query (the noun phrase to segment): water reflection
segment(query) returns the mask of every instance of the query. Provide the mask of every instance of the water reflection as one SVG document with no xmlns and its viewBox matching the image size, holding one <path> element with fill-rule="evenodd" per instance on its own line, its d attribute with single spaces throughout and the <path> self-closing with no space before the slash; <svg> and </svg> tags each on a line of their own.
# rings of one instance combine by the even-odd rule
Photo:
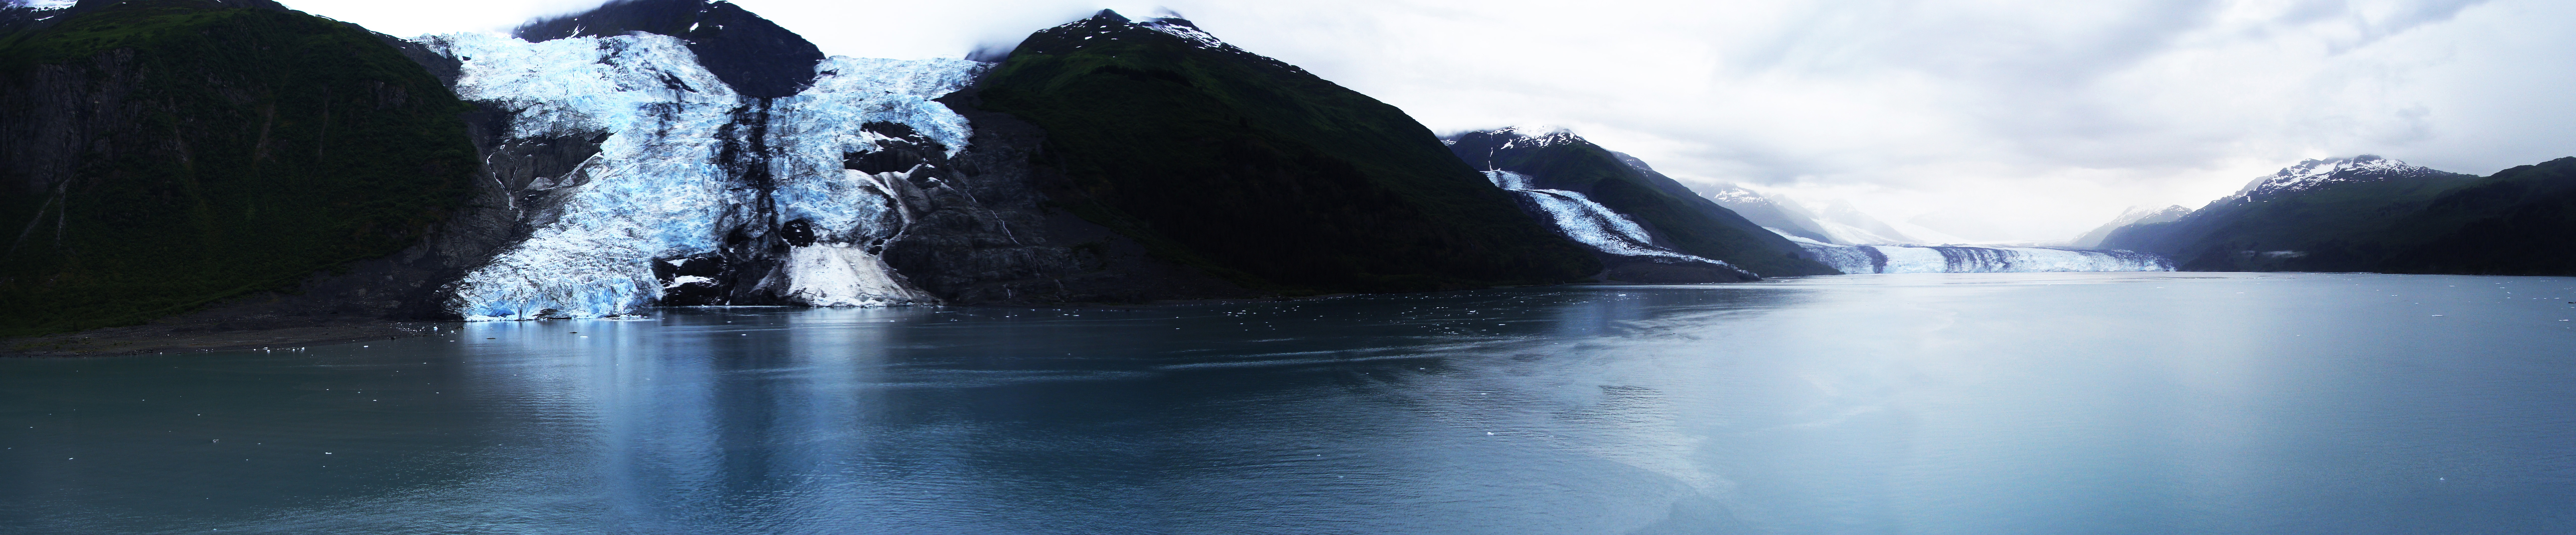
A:
<svg viewBox="0 0 2576 535">
<path fill-rule="evenodd" d="M 2570 423 L 2550 416 L 2572 401 L 2562 347 L 2576 338 L 2554 318 L 2576 310 L 2449 278 L 2346 275 L 2004 274 L 1849 277 L 1719 286 L 1550 288 L 1141 309 L 708 309 L 672 311 L 650 321 L 478 322 L 450 335 L 283 353 L 0 362 L 0 423 L 12 428 L 0 468 L 0 526 L 31 532 L 572 532 L 669 533 L 1811 533 L 2548 531 L 2576 523 L 2553 513 L 2576 494 Z"/>
</svg>

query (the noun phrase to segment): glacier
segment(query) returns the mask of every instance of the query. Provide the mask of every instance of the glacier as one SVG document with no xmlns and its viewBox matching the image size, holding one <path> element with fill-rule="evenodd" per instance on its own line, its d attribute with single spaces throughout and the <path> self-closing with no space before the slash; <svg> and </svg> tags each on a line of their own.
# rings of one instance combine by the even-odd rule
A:
<svg viewBox="0 0 2576 535">
<path fill-rule="evenodd" d="M 1809 258 L 1848 274 L 1928 273 L 2080 272 L 2151 271 L 2176 271 L 2173 262 L 2164 256 L 2123 250 L 2104 251 L 2027 247 L 1933 246 L 1838 246 L 1773 230 L 1801 246 Z"/>
<path fill-rule="evenodd" d="M 1581 193 L 1572 191 L 1534 188 L 1534 180 L 1525 175 L 1509 171 L 1490 170 L 1484 172 L 1490 182 L 1521 197 L 1547 215 L 1551 224 L 1564 235 L 1579 243 L 1608 254 L 1666 259 L 1691 262 L 1699 262 L 1731 267 L 1727 262 L 1682 253 L 1654 245 L 1652 236 L 1641 226 L 1627 217 L 1593 201 Z"/>
<path fill-rule="evenodd" d="M 754 284 L 792 304 L 815 306 L 874 306 L 937 302 L 935 298 L 909 286 L 879 259 L 875 247 L 900 234 L 910 219 L 898 195 L 906 171 L 868 173 L 844 168 L 849 155 L 873 152 L 894 139 L 869 125 L 898 124 L 954 155 L 972 134 L 966 120 L 933 99 L 964 88 L 986 64 L 956 59 L 897 60 L 832 57 L 818 64 L 813 84 L 792 97 L 766 99 L 741 96 L 703 67 L 679 38 L 643 33 L 609 37 L 574 37 L 533 43 L 508 36 L 464 33 L 421 37 L 414 42 L 461 64 L 454 89 L 460 97 L 509 114 L 509 139 L 604 137 L 597 154 L 562 176 L 542 178 L 529 186 L 561 200 L 549 206 L 521 206 L 533 230 L 456 283 L 448 307 L 469 320 L 618 317 L 658 303 L 668 288 L 713 282 L 703 275 L 665 281 L 655 275 L 654 260 L 712 255 L 744 234 L 772 239 L 789 225 L 802 231 L 780 262 Z"/>
</svg>

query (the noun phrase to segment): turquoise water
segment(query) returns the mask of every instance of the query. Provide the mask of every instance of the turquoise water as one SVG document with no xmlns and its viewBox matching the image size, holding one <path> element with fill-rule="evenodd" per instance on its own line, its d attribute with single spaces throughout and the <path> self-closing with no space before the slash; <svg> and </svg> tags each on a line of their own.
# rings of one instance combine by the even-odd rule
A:
<svg viewBox="0 0 2576 535">
<path fill-rule="evenodd" d="M 2077 273 L 1843 276 L 1710 286 L 1566 287 L 1139 309 L 705 309 L 668 311 L 650 321 L 477 322 L 443 336 L 287 351 L 0 362 L 0 533 L 57 533 L 2483 533 L 2576 532 L 2576 321 L 2576 279 L 2315 274 Z"/>
</svg>

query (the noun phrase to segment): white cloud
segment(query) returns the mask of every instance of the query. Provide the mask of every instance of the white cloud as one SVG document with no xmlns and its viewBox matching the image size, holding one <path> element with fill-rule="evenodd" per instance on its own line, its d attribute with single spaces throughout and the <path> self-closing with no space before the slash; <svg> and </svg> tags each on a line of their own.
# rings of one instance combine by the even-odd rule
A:
<svg viewBox="0 0 2576 535">
<path fill-rule="evenodd" d="M 1437 131 L 1521 124 L 1563 125 L 1684 179 L 1753 183 L 1815 200 L 1844 198 L 1890 222 L 1914 221 L 1973 240 L 2071 238 L 2134 204 L 2196 206 L 2301 158 L 2374 153 L 2448 170 L 2481 174 L 2576 153 L 2576 104 L 2561 96 L 2576 80 L 2576 35 L 2559 27 L 2576 17 L 2576 3 L 2535 0 L 2257 0 L 1668 2 L 1321 0 L 1290 2 L 1179 0 L 1135 5 L 1055 0 L 874 1 L 742 0 L 738 3 L 805 35 L 833 54 L 885 57 L 960 56 L 981 42 L 1004 42 L 1105 6 L 1138 16 L 1168 5 L 1228 41 L 1292 63 L 1401 107 Z M 400 35 L 506 27 L 530 16 L 581 9 L 585 2 L 451 1 L 434 12 L 375 0 L 301 0 L 290 5 Z"/>
</svg>

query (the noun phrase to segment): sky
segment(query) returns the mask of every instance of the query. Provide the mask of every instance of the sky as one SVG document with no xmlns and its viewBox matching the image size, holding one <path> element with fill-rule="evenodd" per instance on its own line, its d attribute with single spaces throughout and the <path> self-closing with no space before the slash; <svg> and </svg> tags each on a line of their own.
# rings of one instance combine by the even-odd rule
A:
<svg viewBox="0 0 2576 535">
<path fill-rule="evenodd" d="M 2448 171 L 2481 174 L 2576 154 L 2576 31 L 2576 3 L 2559 0 L 1948 0 L 1599 2 L 1368 0 L 1102 2 L 1097 0 L 735 0 L 739 5 L 796 31 L 834 55 L 898 58 L 961 57 L 979 46 L 1007 46 L 1028 33 L 1111 7 L 1136 18 L 1171 11 L 1241 48 L 1283 60 L 1403 109 L 1437 133 L 1518 125 L 1564 127 L 1697 187 L 1732 183 L 1818 205 L 1841 199 L 1896 225 L 1976 241 L 2063 240 L 2090 230 L 2132 205 L 2198 207 L 2299 159 L 2375 154 Z M 503 30 L 531 17 L 585 10 L 597 0 L 454 0 L 425 4 L 376 0 L 284 0 L 291 7 L 396 35 Z"/>
</svg>

